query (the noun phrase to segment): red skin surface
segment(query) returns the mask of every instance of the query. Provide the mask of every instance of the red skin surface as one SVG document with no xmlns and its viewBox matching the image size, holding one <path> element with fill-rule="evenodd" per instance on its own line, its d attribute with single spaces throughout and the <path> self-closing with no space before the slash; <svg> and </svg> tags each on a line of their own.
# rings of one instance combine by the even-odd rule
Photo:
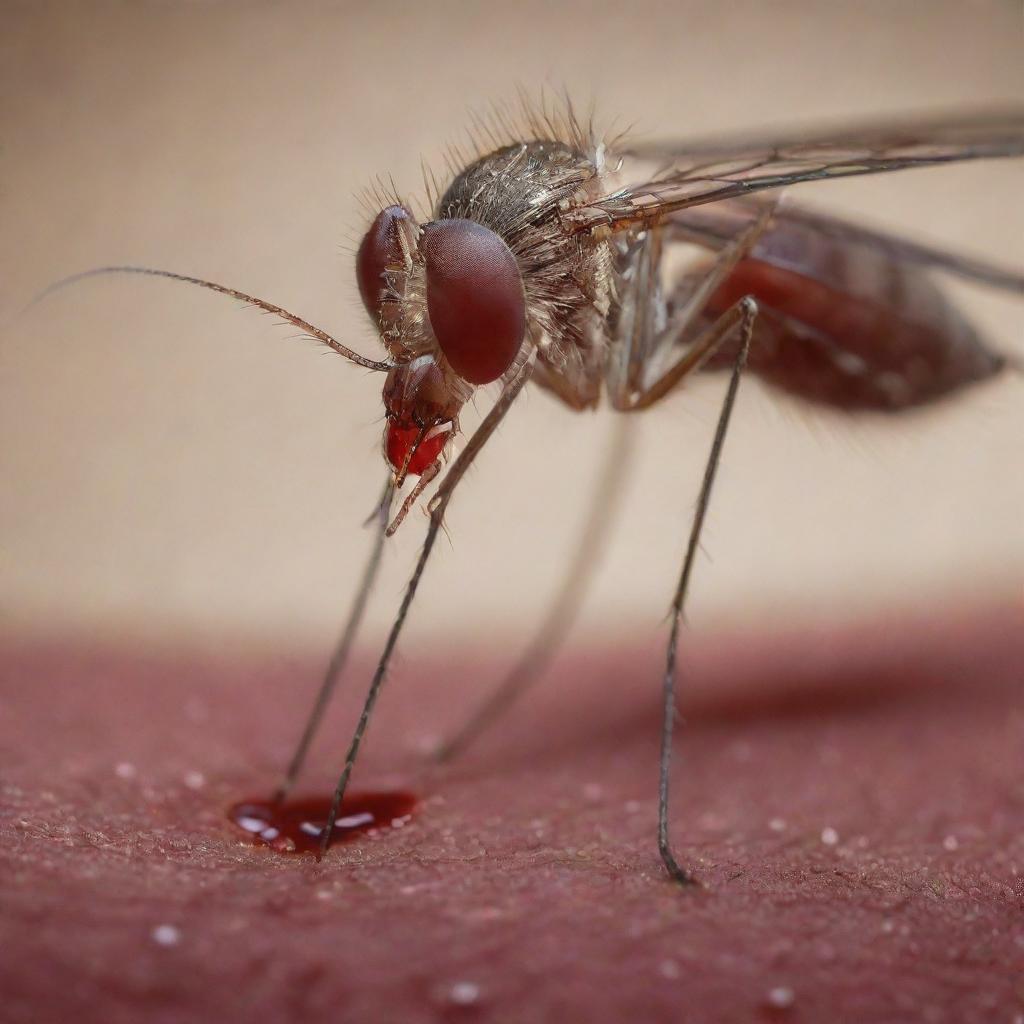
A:
<svg viewBox="0 0 1024 1024">
<path fill-rule="evenodd" d="M 1006 606 L 969 617 L 950 615 L 779 637 L 739 635 L 689 640 L 672 818 L 681 856 L 707 886 L 682 892 L 665 881 L 653 844 L 658 727 L 657 650 L 570 653 L 505 725 L 456 766 L 427 778 L 415 749 L 426 733 L 445 730 L 498 671 L 496 663 L 407 660 L 388 681 L 355 788 L 408 787 L 424 797 L 408 826 L 335 847 L 323 863 L 253 847 L 225 822 L 227 805 L 271 790 L 315 678 L 313 660 L 276 658 L 262 664 L 194 654 L 127 653 L 68 644 L 4 647 L 0 715 L 4 767 L 0 829 L 0 1017 L 5 1021 L 441 1021 L 1015 1021 L 1024 1010 L 1024 613 Z M 341 715 L 332 717 L 330 744 L 316 751 L 313 785 L 325 788 L 348 735 Z M 169 923 L 179 930 L 175 945 L 156 942 L 152 929 Z M 792 1005 L 772 1008 L 772 990 L 791 989 Z"/>
</svg>

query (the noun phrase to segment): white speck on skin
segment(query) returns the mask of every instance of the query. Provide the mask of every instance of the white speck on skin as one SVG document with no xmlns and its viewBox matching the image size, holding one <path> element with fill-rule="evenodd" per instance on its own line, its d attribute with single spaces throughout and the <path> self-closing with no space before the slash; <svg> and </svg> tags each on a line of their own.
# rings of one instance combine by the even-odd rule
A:
<svg viewBox="0 0 1024 1024">
<path fill-rule="evenodd" d="M 461 1006 L 470 1006 L 475 1004 L 479 1000 L 481 992 L 480 987 L 475 983 L 466 981 L 462 981 L 452 985 L 449 991 L 449 999 L 451 1003 Z"/>
<path fill-rule="evenodd" d="M 204 787 L 206 782 L 205 777 L 201 772 L 192 770 L 185 773 L 183 780 L 186 787 L 193 790 L 198 790 Z"/>
<path fill-rule="evenodd" d="M 172 924 L 161 924 L 152 929 L 151 937 L 157 944 L 165 947 L 169 947 L 177 945 L 181 938 L 181 930 Z"/>
<path fill-rule="evenodd" d="M 822 829 L 820 838 L 822 843 L 828 846 L 835 846 L 839 841 L 839 833 L 833 828 L 829 826 Z"/>
<path fill-rule="evenodd" d="M 625 802 L 624 807 L 625 811 L 631 814 L 639 812 L 642 808 L 642 805 L 640 801 L 633 799 Z"/>
<path fill-rule="evenodd" d="M 604 794 L 603 788 L 600 784 L 591 782 L 584 785 L 583 790 L 584 799 L 590 802 L 598 802 L 603 798 Z"/>
<path fill-rule="evenodd" d="M 774 1009 L 788 1009 L 794 1004 L 795 996 L 793 990 L 787 987 L 781 986 L 770 990 L 767 996 L 767 1004 Z"/>
<path fill-rule="evenodd" d="M 663 960 L 658 967 L 658 971 L 661 976 L 668 979 L 678 979 L 681 973 L 678 963 L 672 960 Z"/>
<path fill-rule="evenodd" d="M 115 769 L 115 773 L 119 778 L 128 780 L 136 778 L 137 773 L 136 767 L 133 764 L 126 762 L 121 762 L 116 765 Z"/>
<path fill-rule="evenodd" d="M 773 832 L 780 833 L 786 830 L 786 823 L 782 818 L 775 817 L 770 820 L 769 827 Z"/>
<path fill-rule="evenodd" d="M 751 761 L 753 756 L 753 751 L 751 745 L 745 741 L 739 741 L 732 744 L 731 751 L 733 757 L 740 763 L 746 763 Z"/>
<path fill-rule="evenodd" d="M 959 846 L 959 842 L 956 836 L 951 834 L 946 836 L 943 840 L 942 844 L 944 849 L 948 851 L 953 851 L 957 850 Z"/>
<path fill-rule="evenodd" d="M 884 919 L 881 925 L 881 930 L 885 933 L 892 933 L 895 929 L 895 923 L 890 919 Z"/>
<path fill-rule="evenodd" d="M 415 748 L 422 754 L 426 756 L 436 754 L 441 749 L 442 743 L 442 739 L 440 735 L 431 733 L 420 736 L 415 742 Z"/>
</svg>

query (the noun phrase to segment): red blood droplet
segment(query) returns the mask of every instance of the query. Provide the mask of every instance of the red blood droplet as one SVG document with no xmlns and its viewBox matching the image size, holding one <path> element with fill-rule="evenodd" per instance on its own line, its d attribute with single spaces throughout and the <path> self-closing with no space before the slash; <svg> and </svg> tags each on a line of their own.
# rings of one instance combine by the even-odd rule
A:
<svg viewBox="0 0 1024 1024">
<path fill-rule="evenodd" d="M 254 843 L 267 846 L 281 853 L 318 852 L 333 798 L 328 796 L 306 798 L 281 804 L 263 800 L 247 800 L 232 806 L 228 813 L 229 820 L 251 837 Z M 352 795 L 344 799 L 333 829 L 332 842 L 337 842 L 372 829 L 386 829 L 404 823 L 416 805 L 416 797 L 406 792 L 378 792 Z"/>
<path fill-rule="evenodd" d="M 471 384 L 485 384 L 496 380 L 509 369 L 521 345 L 525 331 L 525 296 L 517 262 L 503 239 L 490 229 L 470 220 L 453 219 L 433 222 L 424 227 L 420 245 L 426 269 L 428 314 L 435 337 L 452 369 Z"/>
<path fill-rule="evenodd" d="M 392 467 L 400 471 L 404 465 L 409 452 L 421 434 L 420 427 L 405 428 L 396 424 L 389 424 L 385 435 L 385 449 L 387 458 Z M 433 433 L 428 433 L 413 454 L 407 468 L 408 475 L 421 475 L 439 456 L 451 432 L 449 428 L 442 428 Z"/>
</svg>

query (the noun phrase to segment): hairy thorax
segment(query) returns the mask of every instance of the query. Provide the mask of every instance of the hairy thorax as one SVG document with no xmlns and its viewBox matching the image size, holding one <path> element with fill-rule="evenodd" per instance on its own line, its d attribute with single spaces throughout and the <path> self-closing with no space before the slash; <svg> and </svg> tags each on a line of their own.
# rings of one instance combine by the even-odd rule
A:
<svg viewBox="0 0 1024 1024">
<path fill-rule="evenodd" d="M 592 366 L 604 357 L 605 326 L 615 295 L 612 251 L 609 243 L 591 234 L 573 235 L 563 228 L 562 215 L 574 207 L 586 204 L 605 187 L 601 153 L 587 153 L 558 141 L 534 141 L 506 146 L 480 158 L 458 174 L 436 204 L 436 218 L 467 218 L 490 228 L 503 238 L 519 264 L 527 300 L 528 335 L 538 349 L 542 384 L 547 375 L 578 377 L 581 369 Z"/>
</svg>

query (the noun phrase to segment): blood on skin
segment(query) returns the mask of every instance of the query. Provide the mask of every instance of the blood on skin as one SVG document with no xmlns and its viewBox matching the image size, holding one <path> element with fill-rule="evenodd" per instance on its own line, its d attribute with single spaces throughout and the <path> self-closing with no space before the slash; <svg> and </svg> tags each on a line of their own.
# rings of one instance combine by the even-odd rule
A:
<svg viewBox="0 0 1024 1024">
<path fill-rule="evenodd" d="M 281 804 L 259 799 L 243 801 L 231 807 L 228 812 L 229 820 L 250 836 L 254 843 L 267 846 L 280 853 L 318 852 L 322 833 L 332 802 L 332 795 L 310 797 Z M 334 839 L 347 839 L 373 828 L 386 828 L 403 824 L 416 806 L 416 797 L 401 790 L 350 795 L 346 798 L 334 826 Z"/>
</svg>

